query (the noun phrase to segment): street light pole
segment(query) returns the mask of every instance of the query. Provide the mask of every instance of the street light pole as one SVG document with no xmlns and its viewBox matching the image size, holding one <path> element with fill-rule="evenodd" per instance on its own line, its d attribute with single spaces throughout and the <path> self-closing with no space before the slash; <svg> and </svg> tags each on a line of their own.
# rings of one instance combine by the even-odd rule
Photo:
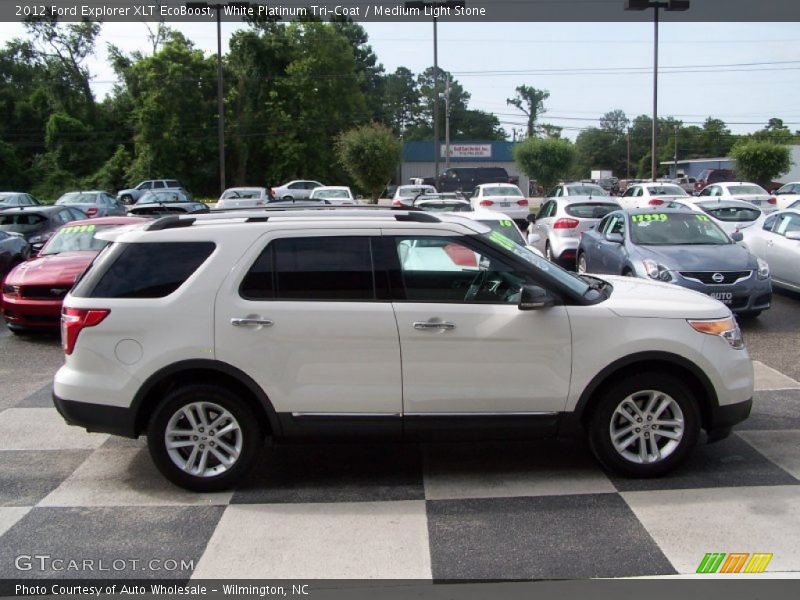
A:
<svg viewBox="0 0 800 600">
<path fill-rule="evenodd" d="M 673 158 L 674 164 L 674 176 L 677 180 L 678 175 L 678 171 L 677 146 L 678 126 L 677 123 L 674 127 L 674 154 Z"/>
<path fill-rule="evenodd" d="M 449 100 L 450 94 L 450 77 L 448 73 L 446 79 L 445 92 L 444 96 L 445 104 L 445 148 L 446 146 L 445 155 L 445 169 L 450 169 L 450 163 L 450 104 Z"/>
<path fill-rule="evenodd" d="M 223 97 L 223 76 L 222 53 L 221 26 L 221 5 L 216 5 L 217 21 L 217 96 L 218 128 L 219 166 L 220 190 L 221 195 L 225 191 L 226 187 L 225 158 L 225 127 Z"/>
<path fill-rule="evenodd" d="M 651 151 L 651 177 L 654 182 L 657 178 L 657 121 L 658 117 L 657 108 L 658 82 L 658 35 L 659 9 L 663 9 L 667 11 L 684 11 L 689 9 L 690 4 L 690 0 L 626 0 L 625 5 L 625 10 L 643 11 L 650 8 L 654 9 L 654 57 L 653 80 L 653 113 Z"/>
</svg>

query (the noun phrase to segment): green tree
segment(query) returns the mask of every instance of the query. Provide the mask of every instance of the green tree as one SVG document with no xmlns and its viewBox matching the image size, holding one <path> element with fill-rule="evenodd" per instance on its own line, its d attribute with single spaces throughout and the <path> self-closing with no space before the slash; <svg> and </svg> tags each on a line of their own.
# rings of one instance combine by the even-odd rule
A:
<svg viewBox="0 0 800 600">
<path fill-rule="evenodd" d="M 575 147 L 569 140 L 557 138 L 542 138 L 528 137 L 514 148 L 514 158 L 521 171 L 533 179 L 546 190 L 557 184 L 559 180 L 567 177 L 575 159 Z"/>
<path fill-rule="evenodd" d="M 541 115 L 546 112 L 544 105 L 544 101 L 548 99 L 550 95 L 548 90 L 540 90 L 531 86 L 521 85 L 516 88 L 516 96 L 506 101 L 508 105 L 512 105 L 525 114 L 527 118 L 527 136 L 530 137 L 537 135 L 538 129 L 537 123 Z"/>
<path fill-rule="evenodd" d="M 398 67 L 394 73 L 388 74 L 385 78 L 383 89 L 384 96 L 382 121 L 398 135 L 404 135 L 405 131 L 410 127 L 419 111 L 421 95 L 416 80 L 412 71 L 405 67 Z"/>
<path fill-rule="evenodd" d="M 741 140 L 734 145 L 731 151 L 731 155 L 736 162 L 736 171 L 744 179 L 758 183 L 767 188 L 771 180 L 778 177 L 788 171 L 791 166 L 791 152 L 787 146 L 766 140 L 750 140 Z"/>
<path fill-rule="evenodd" d="M 98 171 L 84 180 L 84 187 L 111 191 L 123 189 L 129 185 L 127 174 L 128 168 L 133 158 L 123 145 L 119 145 L 114 153 L 103 165 Z"/>
<path fill-rule="evenodd" d="M 383 189 L 393 176 L 401 159 L 401 145 L 392 130 L 382 125 L 374 123 L 343 132 L 337 139 L 336 146 L 339 162 L 362 190 L 367 191 L 373 201 L 377 201 Z"/>
<path fill-rule="evenodd" d="M 790 144 L 794 142 L 794 136 L 789 128 L 784 123 L 782 119 L 778 118 L 771 118 L 765 128 L 754 133 L 752 137 L 755 139 L 770 141 L 781 144 Z"/>
</svg>

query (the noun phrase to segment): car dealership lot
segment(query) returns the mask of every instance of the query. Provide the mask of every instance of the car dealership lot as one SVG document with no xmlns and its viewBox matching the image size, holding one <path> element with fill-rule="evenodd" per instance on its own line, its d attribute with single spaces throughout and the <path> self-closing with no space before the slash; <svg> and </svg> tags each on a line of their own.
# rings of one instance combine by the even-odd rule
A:
<svg viewBox="0 0 800 600">
<path fill-rule="evenodd" d="M 56 337 L 16 337 L 0 329 L 0 368 L 3 383 L 0 408 L 0 578 L 79 577 L 346 577 L 470 579 L 500 578 L 605 577 L 693 573 L 707 552 L 773 552 L 767 571 L 800 574 L 800 372 L 799 359 L 800 297 L 776 292 L 773 307 L 757 319 L 743 322 L 745 340 L 756 365 L 756 395 L 753 415 L 722 443 L 699 446 L 689 461 L 670 476 L 653 480 L 630 480 L 606 476 L 583 446 L 569 442 L 484 444 L 291 446 L 265 449 L 261 464 L 236 491 L 203 495 L 176 489 L 156 472 L 143 443 L 69 428 L 51 406 L 49 385 L 62 357 Z M 17 556 L 39 554 L 70 560 L 127 560 L 118 571 L 17 570 Z M 177 569 L 143 569 L 142 562 L 153 560 L 177 560 Z M 193 562 L 194 569 L 181 567 L 181 561 Z"/>
</svg>

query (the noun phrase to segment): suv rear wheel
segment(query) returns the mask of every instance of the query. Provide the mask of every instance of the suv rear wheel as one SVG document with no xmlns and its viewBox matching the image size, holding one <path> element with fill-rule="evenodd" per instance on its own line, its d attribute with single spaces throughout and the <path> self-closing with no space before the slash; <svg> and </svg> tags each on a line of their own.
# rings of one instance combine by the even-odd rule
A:
<svg viewBox="0 0 800 600">
<path fill-rule="evenodd" d="M 661 372 L 648 372 L 629 377 L 616 384 L 603 394 L 591 419 L 589 429 L 589 440 L 592 451 L 603 466 L 612 471 L 626 476 L 639 477 L 654 477 L 662 475 L 676 467 L 688 456 L 698 439 L 700 427 L 699 409 L 693 394 L 680 380 Z"/>
<path fill-rule="evenodd" d="M 241 479 L 250 467 L 261 446 L 263 436 L 255 416 L 247 404 L 226 388 L 207 384 L 196 384 L 178 388 L 167 395 L 151 417 L 147 433 L 149 451 L 155 464 L 164 476 L 177 485 L 194 491 L 205 492 L 217 491 L 229 488 Z"/>
</svg>

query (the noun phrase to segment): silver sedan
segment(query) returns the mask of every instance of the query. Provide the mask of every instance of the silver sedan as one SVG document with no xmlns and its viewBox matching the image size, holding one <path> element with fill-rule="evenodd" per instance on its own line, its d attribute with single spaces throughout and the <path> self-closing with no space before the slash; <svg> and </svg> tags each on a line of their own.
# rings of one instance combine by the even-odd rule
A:
<svg viewBox="0 0 800 600">
<path fill-rule="evenodd" d="M 759 227 L 750 227 L 742 231 L 744 238 L 742 243 L 755 255 L 768 263 L 772 277 L 772 285 L 800 292 L 800 209 L 788 209 L 773 213 L 767 217 Z"/>
</svg>

